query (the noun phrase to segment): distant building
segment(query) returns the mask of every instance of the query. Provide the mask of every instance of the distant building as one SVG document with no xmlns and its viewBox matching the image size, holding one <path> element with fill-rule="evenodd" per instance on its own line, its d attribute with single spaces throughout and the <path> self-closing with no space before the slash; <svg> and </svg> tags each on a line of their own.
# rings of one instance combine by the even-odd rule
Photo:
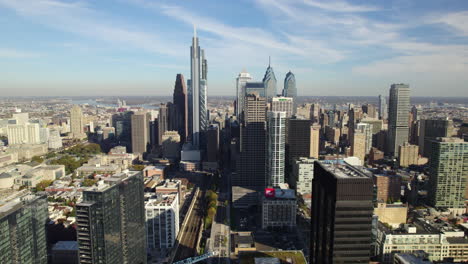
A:
<svg viewBox="0 0 468 264">
<path fill-rule="evenodd" d="M 318 126 L 314 126 L 314 125 L 310 127 L 310 157 L 315 158 L 319 158 L 320 142 L 320 127 Z"/>
<path fill-rule="evenodd" d="M 292 161 L 300 157 L 311 157 L 311 127 L 312 123 L 311 120 L 305 119 L 301 119 L 293 118 L 288 121 L 288 143 L 289 147 L 288 150 L 289 164 L 292 164 Z"/>
<path fill-rule="evenodd" d="M 400 168 L 401 167 L 407 167 L 411 165 L 418 165 L 419 151 L 419 147 L 416 145 L 412 145 L 406 142 L 402 145 L 399 146 L 399 152 L 398 159 Z"/>
<path fill-rule="evenodd" d="M 431 152 L 432 148 L 431 145 L 431 141 L 435 140 L 438 137 L 451 137 L 453 129 L 453 120 L 439 120 L 435 119 L 431 120 L 426 120 L 422 119 L 424 120 L 420 120 L 419 135 L 418 139 L 419 153 L 423 156 L 428 158 L 431 157 Z"/>
<path fill-rule="evenodd" d="M 51 149 L 55 149 L 53 150 L 59 149 L 63 147 L 62 140 L 62 139 L 58 130 L 50 130 L 50 134 L 48 140 L 48 148 Z"/>
<path fill-rule="evenodd" d="M 147 146 L 149 143 L 149 130 L 148 126 L 149 122 L 147 118 L 147 113 L 143 112 L 132 114 L 131 119 L 131 133 L 132 151 L 133 153 L 142 154 L 147 152 Z"/>
<path fill-rule="evenodd" d="M 269 64 L 265 73 L 264 77 L 262 81 L 264 83 L 265 91 L 265 96 L 267 99 L 268 100 L 276 96 L 277 92 L 277 82 L 273 69 L 269 62 Z"/>
<path fill-rule="evenodd" d="M 351 148 L 351 155 L 360 159 L 361 163 L 361 165 L 365 163 L 364 162 L 366 154 L 366 134 L 361 132 L 354 132 L 353 134 L 353 138 Z"/>
<path fill-rule="evenodd" d="M 263 197 L 261 205 L 262 209 L 262 228 L 265 229 L 286 228 L 291 229 L 296 226 L 296 220 L 297 202 L 294 190 L 290 189 L 276 188 L 267 188 Z"/>
<path fill-rule="evenodd" d="M 163 134 L 162 139 L 162 144 L 161 142 L 163 155 L 165 158 L 174 159 L 180 159 L 180 148 L 181 150 L 180 141 L 181 139 L 177 131 L 167 131 Z"/>
<path fill-rule="evenodd" d="M 86 137 L 86 135 L 84 132 L 84 128 L 85 124 L 84 123 L 83 114 L 80 106 L 76 105 L 75 105 L 71 108 L 70 113 L 70 126 L 71 136 L 74 138 L 78 139 L 82 139 Z"/>
<path fill-rule="evenodd" d="M 372 147 L 369 153 L 369 155 L 368 164 L 373 165 L 375 165 L 383 161 L 384 157 L 384 152 L 379 150 L 379 149 Z"/>
<path fill-rule="evenodd" d="M 394 228 L 398 228 L 401 224 L 406 224 L 407 221 L 408 207 L 406 204 L 398 203 L 391 204 L 383 203 L 379 202 L 374 210 L 374 214 L 378 217 L 378 221 L 388 224 Z"/>
<path fill-rule="evenodd" d="M 294 75 L 290 70 L 286 75 L 284 82 L 284 88 L 282 94 L 285 97 L 291 97 L 293 100 L 294 105 L 293 106 L 293 114 L 297 113 L 296 112 L 297 106 L 297 93 L 296 80 Z"/>
<path fill-rule="evenodd" d="M 220 148 L 220 130 L 218 125 L 214 124 L 208 127 L 207 134 L 207 161 L 210 162 L 216 162 L 219 160 Z"/>
<path fill-rule="evenodd" d="M 390 91 L 389 102 L 388 133 L 389 131 L 388 140 L 388 150 L 390 156 L 398 157 L 398 147 L 404 143 L 408 142 L 409 130 L 410 95 L 410 90 L 409 85 L 405 84 L 392 84 Z"/>
<path fill-rule="evenodd" d="M 46 224 L 48 220 L 47 197 L 44 195 L 20 195 L 11 200 L 0 202 L 0 245 L 2 245 L 0 249 L 0 263 L 26 263 L 47 264 L 47 257 Z"/>
<path fill-rule="evenodd" d="M 439 138 L 431 142 L 432 147 L 430 160 L 429 173 L 430 177 L 429 204 L 437 208 L 445 208 L 450 210 L 456 214 L 461 214 L 465 212 L 465 189 L 467 185 L 468 171 L 468 143 L 458 138 Z"/>
<path fill-rule="evenodd" d="M 149 194 L 145 194 L 146 228 L 147 249 L 151 251 L 158 249 L 169 249 L 174 246 L 179 230 L 179 196 L 177 192 L 172 194 L 159 195 Z"/>
<path fill-rule="evenodd" d="M 369 263 L 370 259 L 371 237 L 373 206 L 373 182 L 370 176 L 352 166 L 345 164 L 341 165 L 332 163 L 328 164 L 316 161 L 314 167 L 313 191 L 312 196 L 312 205 L 310 263 Z"/>
<path fill-rule="evenodd" d="M 243 111 L 244 103 L 244 98 L 246 94 L 246 83 L 252 81 L 252 78 L 250 74 L 244 70 L 237 76 L 236 81 L 236 86 L 237 102 L 236 100 L 237 105 L 236 110 L 237 110 L 236 115 L 239 119 L 240 118 Z"/>
<path fill-rule="evenodd" d="M 169 130 L 168 124 L 168 120 L 169 116 L 168 113 L 168 109 L 166 105 L 166 104 L 161 103 L 159 107 L 158 124 L 158 143 L 161 147 L 163 141 L 162 138 L 165 132 Z"/>
<path fill-rule="evenodd" d="M 175 83 L 174 87 L 173 98 L 173 104 L 175 105 L 176 111 L 175 116 L 170 118 L 176 119 L 173 121 L 177 128 L 176 128 L 180 136 L 181 142 L 185 143 L 188 136 L 188 98 L 187 89 L 184 78 L 183 74 L 177 74 Z"/>
<path fill-rule="evenodd" d="M 25 144 L 21 145 L 17 145 L 11 146 L 6 150 L 6 153 L 9 153 L 17 155 L 19 161 L 23 161 L 30 160 L 35 156 L 41 156 L 46 154 L 48 150 L 48 148 L 46 144 Z"/>
<path fill-rule="evenodd" d="M 20 125 L 8 125 L 7 129 L 8 145 L 26 144 L 41 144 L 40 135 L 40 131 L 39 124 L 27 123 Z"/>
<path fill-rule="evenodd" d="M 386 98 L 384 96 L 380 95 L 378 97 L 378 104 L 379 110 L 378 108 L 379 114 L 379 119 L 383 120 L 387 119 L 388 115 L 387 114 L 388 109 L 387 106 Z"/>
<path fill-rule="evenodd" d="M 292 97 L 273 97 L 271 103 L 271 111 L 281 112 L 285 112 L 288 119 L 292 117 L 294 108 L 294 102 Z"/>
<path fill-rule="evenodd" d="M 80 263 L 114 263 L 118 264 L 129 263 L 146 263 L 145 218 L 144 198 L 143 189 L 143 176 L 141 172 L 130 172 L 126 173 L 116 174 L 103 180 L 83 191 L 83 198 L 82 202 L 76 205 L 77 218 L 77 225 L 79 249 L 79 259 Z"/>
</svg>

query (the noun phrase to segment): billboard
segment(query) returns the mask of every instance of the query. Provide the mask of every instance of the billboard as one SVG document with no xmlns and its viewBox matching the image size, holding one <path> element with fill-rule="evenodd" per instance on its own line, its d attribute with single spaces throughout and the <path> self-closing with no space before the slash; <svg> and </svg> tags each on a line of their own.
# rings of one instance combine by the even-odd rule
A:
<svg viewBox="0 0 468 264">
<path fill-rule="evenodd" d="M 275 189 L 273 188 L 265 188 L 265 197 L 268 198 L 274 198 L 275 196 Z"/>
</svg>

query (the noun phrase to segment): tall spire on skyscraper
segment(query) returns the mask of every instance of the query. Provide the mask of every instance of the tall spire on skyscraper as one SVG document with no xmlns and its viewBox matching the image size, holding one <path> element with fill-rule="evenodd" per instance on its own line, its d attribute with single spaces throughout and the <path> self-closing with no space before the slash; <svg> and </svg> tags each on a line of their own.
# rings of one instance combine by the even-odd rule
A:
<svg viewBox="0 0 468 264">
<path fill-rule="evenodd" d="M 198 38 L 197 37 L 196 25 L 194 23 L 193 27 L 194 33 L 194 38 Z"/>
</svg>

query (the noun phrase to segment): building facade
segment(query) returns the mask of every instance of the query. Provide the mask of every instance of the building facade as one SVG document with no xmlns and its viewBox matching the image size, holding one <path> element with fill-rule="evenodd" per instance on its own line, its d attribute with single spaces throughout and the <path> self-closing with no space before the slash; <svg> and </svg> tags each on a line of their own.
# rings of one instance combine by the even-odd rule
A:
<svg viewBox="0 0 468 264">
<path fill-rule="evenodd" d="M 311 238 L 310 263 L 369 263 L 370 259 L 371 237 L 373 206 L 373 185 L 372 178 L 368 175 L 350 165 L 331 164 L 315 161 L 312 200 Z"/>
<path fill-rule="evenodd" d="M 179 230 L 179 208 L 178 193 L 171 193 L 173 194 L 157 195 L 148 194 L 145 198 L 146 224 L 146 229 L 147 247 L 149 251 L 157 249 L 169 249 L 174 246 Z"/>
<path fill-rule="evenodd" d="M 285 97 L 291 97 L 293 100 L 294 105 L 293 106 L 293 114 L 297 113 L 296 112 L 297 106 L 297 93 L 296 80 L 294 75 L 290 70 L 286 75 L 284 82 L 284 87 L 282 95 Z"/>
<path fill-rule="evenodd" d="M 144 112 L 139 112 L 131 115 L 131 132 L 132 152 L 135 153 L 142 154 L 147 152 L 147 147 L 149 143 L 149 129 L 148 127 L 149 123 L 147 119 L 147 114 Z"/>
<path fill-rule="evenodd" d="M 74 138 L 78 139 L 82 139 L 86 136 L 84 132 L 84 123 L 83 114 L 81 109 L 82 108 L 76 105 L 71 108 L 70 113 L 70 128 L 71 136 Z"/>
<path fill-rule="evenodd" d="M 409 132 L 409 123 L 410 101 L 410 90 L 409 85 L 405 84 L 392 84 L 390 90 L 389 102 L 388 125 L 388 151 L 390 156 L 398 157 L 398 147 L 404 143 L 408 142 Z"/>
<path fill-rule="evenodd" d="M 268 185 L 271 186 L 276 187 L 280 184 L 284 183 L 285 179 L 284 172 L 285 174 L 285 157 L 286 153 L 285 149 L 286 131 L 286 112 L 277 112 L 269 111 L 267 115 L 267 169 Z M 259 163 L 258 166 L 262 166 Z"/>
<path fill-rule="evenodd" d="M 188 99 L 186 83 L 182 74 L 177 74 L 175 83 L 174 87 L 173 98 L 173 103 L 175 106 L 176 112 L 173 118 L 175 119 L 174 124 L 176 124 L 176 128 L 175 128 L 178 132 L 180 136 L 182 144 L 183 142 L 184 144 L 188 135 Z"/>
</svg>

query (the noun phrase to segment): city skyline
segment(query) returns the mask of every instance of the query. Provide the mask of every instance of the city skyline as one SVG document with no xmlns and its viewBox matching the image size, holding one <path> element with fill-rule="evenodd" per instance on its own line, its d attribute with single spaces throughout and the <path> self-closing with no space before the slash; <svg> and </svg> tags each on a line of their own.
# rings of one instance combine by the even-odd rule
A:
<svg viewBox="0 0 468 264">
<path fill-rule="evenodd" d="M 3 39 L 0 49 L 0 68 L 6 73 L 0 78 L 2 96 L 30 96 L 47 95 L 69 96 L 86 95 L 171 95 L 174 76 L 179 73 L 190 76 L 187 57 L 193 24 L 197 26 L 199 36 L 210 59 L 210 89 L 207 96 L 236 95 L 235 77 L 244 67 L 252 76 L 254 81 L 260 81 L 268 65 L 269 55 L 279 84 L 277 94 L 282 88 L 281 82 L 289 70 L 296 75 L 298 96 L 311 95 L 372 95 L 385 94 L 390 83 L 410 83 L 413 96 L 466 96 L 468 49 L 467 43 L 468 29 L 463 22 L 468 18 L 468 5 L 462 1 L 437 2 L 428 0 L 423 7 L 414 2 L 389 1 L 382 4 L 344 1 L 323 2 L 311 0 L 284 2 L 273 0 L 262 0 L 231 2 L 215 6 L 210 0 L 200 4 L 189 3 L 161 4 L 143 0 L 126 0 L 114 2 L 70 1 L 51 0 L 47 1 L 16 1 L 0 0 L 0 12 L 3 22 L 0 27 L 9 37 Z"/>
</svg>

